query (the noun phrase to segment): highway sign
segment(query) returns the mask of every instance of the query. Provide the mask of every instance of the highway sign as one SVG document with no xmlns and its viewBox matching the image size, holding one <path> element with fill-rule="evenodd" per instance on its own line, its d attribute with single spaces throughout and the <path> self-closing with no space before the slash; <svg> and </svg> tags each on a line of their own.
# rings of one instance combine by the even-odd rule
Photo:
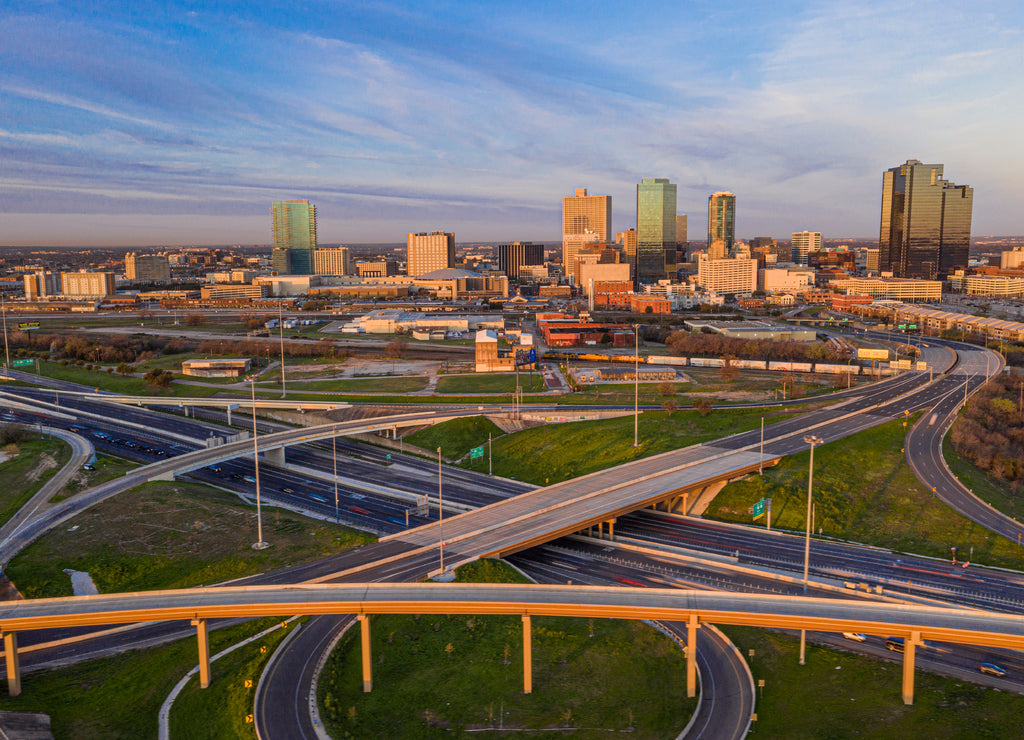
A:
<svg viewBox="0 0 1024 740">
<path fill-rule="evenodd" d="M 469 453 L 470 459 L 482 458 L 484 455 L 484 446 L 483 445 L 471 449 Z"/>
<path fill-rule="evenodd" d="M 766 499 L 762 497 L 762 498 L 753 505 L 753 519 L 755 520 L 764 515 L 766 507 Z"/>
<path fill-rule="evenodd" d="M 11 362 L 12 366 L 13 367 L 31 366 L 35 363 L 34 359 L 16 359 Z"/>
<path fill-rule="evenodd" d="M 18 325 L 19 330 L 24 331 L 28 331 L 37 330 L 41 327 L 38 321 L 34 321 L 32 322 L 20 322 Z"/>
</svg>

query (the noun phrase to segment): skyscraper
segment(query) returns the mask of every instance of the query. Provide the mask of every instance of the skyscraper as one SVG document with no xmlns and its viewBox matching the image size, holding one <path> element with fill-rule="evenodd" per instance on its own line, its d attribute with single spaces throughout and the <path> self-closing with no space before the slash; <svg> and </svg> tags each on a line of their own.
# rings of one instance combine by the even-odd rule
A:
<svg viewBox="0 0 1024 740">
<path fill-rule="evenodd" d="M 514 242 L 509 244 L 501 244 L 498 248 L 498 267 L 511 280 L 519 279 L 520 269 L 524 266 L 535 266 L 544 264 L 544 245 L 530 242 Z"/>
<path fill-rule="evenodd" d="M 316 220 L 316 207 L 307 200 L 289 200 L 287 201 L 273 201 L 272 208 L 274 243 L 274 249 L 287 249 L 287 260 L 291 274 L 314 274 L 314 260 L 313 253 L 317 245 Z"/>
<path fill-rule="evenodd" d="M 715 258 L 722 258 L 733 250 L 735 238 L 735 197 L 733 193 L 725 191 L 720 191 L 708 196 L 708 234 L 707 241 L 710 257 Z M 717 240 L 724 242 L 722 246 L 714 245 Z M 713 245 L 718 247 L 713 254 L 712 249 Z"/>
<path fill-rule="evenodd" d="M 407 233 L 407 274 L 413 278 L 437 270 L 453 268 L 455 264 L 455 234 L 438 230 L 433 232 Z"/>
<path fill-rule="evenodd" d="M 665 178 L 643 178 L 637 186 L 637 248 L 636 283 L 653 283 L 675 273 L 676 266 L 676 216 L 677 186 Z"/>
<path fill-rule="evenodd" d="M 611 232 L 611 196 L 603 195 L 588 195 L 586 188 L 577 188 L 574 196 L 563 197 L 562 255 L 564 274 L 572 275 L 577 282 L 579 277 L 576 265 L 576 255 L 584 244 L 607 243 Z"/>
<path fill-rule="evenodd" d="M 802 232 L 792 232 L 791 251 L 791 259 L 793 263 L 804 266 L 808 266 L 808 253 L 821 250 L 821 232 L 816 232 L 802 231 Z"/>
<path fill-rule="evenodd" d="M 967 268 L 974 190 L 968 186 L 958 186 L 942 179 L 943 164 L 924 164 L 911 158 L 904 164 L 883 172 L 879 256 L 879 271 L 891 271 L 895 277 L 935 279 L 949 275 L 957 268 Z"/>
</svg>

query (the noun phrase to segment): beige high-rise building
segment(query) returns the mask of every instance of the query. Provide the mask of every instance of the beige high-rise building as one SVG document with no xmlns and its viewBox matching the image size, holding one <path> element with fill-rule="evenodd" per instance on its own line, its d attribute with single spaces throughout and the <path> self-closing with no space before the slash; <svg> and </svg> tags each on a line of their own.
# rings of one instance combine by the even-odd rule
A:
<svg viewBox="0 0 1024 740">
<path fill-rule="evenodd" d="M 348 247 L 339 247 L 337 248 L 318 248 L 314 250 L 314 274 L 329 275 L 353 275 L 353 268 Z"/>
<path fill-rule="evenodd" d="M 711 258 L 707 255 L 701 255 L 698 260 L 698 276 L 697 281 L 705 290 L 723 294 L 751 294 L 757 289 L 758 268 L 756 259 L 729 258 L 721 259 Z"/>
<path fill-rule="evenodd" d="M 61 282 L 59 273 L 42 271 L 38 271 L 34 273 L 23 276 L 26 300 L 32 301 L 47 297 L 56 296 L 61 293 Z"/>
<path fill-rule="evenodd" d="M 564 274 L 573 276 L 574 280 L 579 281 L 576 256 L 583 245 L 608 242 L 611 232 L 611 196 L 603 195 L 588 195 L 586 188 L 576 188 L 574 196 L 563 197 L 562 257 Z"/>
<path fill-rule="evenodd" d="M 407 234 L 407 274 L 412 277 L 416 277 L 438 270 L 451 268 L 455 266 L 455 233 L 440 231 Z"/>
<path fill-rule="evenodd" d="M 62 290 L 62 295 L 66 297 L 99 298 L 110 296 L 116 292 L 114 273 L 108 272 L 65 272 L 61 274 Z"/>
<path fill-rule="evenodd" d="M 164 254 L 137 254 L 130 252 L 125 255 L 125 276 L 127 280 L 139 282 L 166 282 L 171 280 L 169 257 Z"/>
<path fill-rule="evenodd" d="M 865 268 L 868 271 L 877 273 L 879 270 L 880 250 L 877 248 L 869 248 L 865 250 L 866 259 Z"/>
</svg>

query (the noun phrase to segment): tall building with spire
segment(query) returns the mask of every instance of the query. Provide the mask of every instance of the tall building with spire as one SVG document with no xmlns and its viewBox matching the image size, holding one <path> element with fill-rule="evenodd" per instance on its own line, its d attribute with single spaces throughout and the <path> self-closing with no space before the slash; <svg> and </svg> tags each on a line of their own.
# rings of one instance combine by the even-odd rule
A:
<svg viewBox="0 0 1024 740">
<path fill-rule="evenodd" d="M 637 251 L 635 276 L 637 283 L 654 283 L 676 273 L 676 218 L 677 186 L 665 178 L 643 178 L 637 186 Z"/>
<path fill-rule="evenodd" d="M 925 164 L 911 158 L 904 164 L 883 172 L 879 256 L 879 271 L 892 273 L 896 277 L 934 279 L 950 275 L 954 270 L 967 267 L 969 251 L 974 189 L 965 185 L 958 186 L 943 179 L 943 164 Z"/>
<path fill-rule="evenodd" d="M 720 259 L 731 253 L 735 240 L 735 194 L 725 191 L 720 191 L 708 196 L 708 235 L 707 240 L 709 255 L 712 259 Z"/>
<path fill-rule="evenodd" d="M 586 188 L 576 188 L 574 196 L 563 197 L 562 255 L 564 275 L 572 275 L 577 284 L 579 279 L 577 257 L 583 245 L 607 243 L 612 232 L 611 223 L 611 195 L 589 195 Z"/>
<path fill-rule="evenodd" d="M 288 251 L 275 253 L 275 268 L 287 264 L 287 272 L 306 275 L 314 273 L 314 251 L 317 246 L 316 207 L 307 200 L 290 200 L 286 201 L 274 201 L 272 205 L 272 218 L 275 250 L 281 249 Z"/>
</svg>

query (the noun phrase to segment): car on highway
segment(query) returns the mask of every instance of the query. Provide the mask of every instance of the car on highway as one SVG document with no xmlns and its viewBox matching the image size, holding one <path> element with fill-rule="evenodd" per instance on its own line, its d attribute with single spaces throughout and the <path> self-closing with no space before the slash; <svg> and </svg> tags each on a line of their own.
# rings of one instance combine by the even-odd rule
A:
<svg viewBox="0 0 1024 740">
<path fill-rule="evenodd" d="M 848 632 L 843 632 L 842 637 L 848 640 L 859 642 L 865 642 L 867 638 L 864 634 L 860 633 Z"/>
<path fill-rule="evenodd" d="M 886 639 L 886 646 L 888 650 L 899 652 L 904 652 L 904 639 L 899 637 L 890 637 Z"/>
<path fill-rule="evenodd" d="M 91 464 L 87 463 L 82 466 L 83 471 L 84 470 L 89 471 L 93 471 L 95 470 L 95 466 Z"/>
<path fill-rule="evenodd" d="M 1006 675 L 1006 670 L 995 664 L 986 662 L 980 664 L 978 668 L 981 673 L 1001 677 Z"/>
<path fill-rule="evenodd" d="M 253 476 L 243 475 L 242 478 L 244 481 L 255 484 L 256 480 Z"/>
<path fill-rule="evenodd" d="M 221 473 L 222 471 L 221 467 L 220 467 L 216 465 L 209 465 L 211 466 L 207 466 L 207 469 L 214 473 Z"/>
<path fill-rule="evenodd" d="M 294 492 L 293 488 L 287 487 L 283 487 L 279 490 L 284 493 L 289 494 L 293 494 Z"/>
</svg>

